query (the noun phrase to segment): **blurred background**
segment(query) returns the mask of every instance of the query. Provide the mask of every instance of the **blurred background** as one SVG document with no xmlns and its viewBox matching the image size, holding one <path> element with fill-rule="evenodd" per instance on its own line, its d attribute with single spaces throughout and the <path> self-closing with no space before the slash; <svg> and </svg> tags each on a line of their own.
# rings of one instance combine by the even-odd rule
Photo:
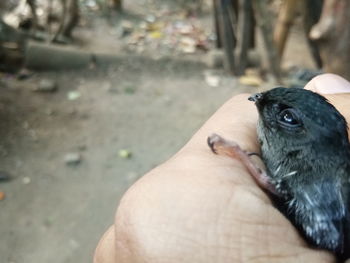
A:
<svg viewBox="0 0 350 263">
<path fill-rule="evenodd" d="M 350 1 L 340 0 L 190 0 L 9 0 L 0 2 L 0 232 L 0 262 L 14 263 L 25 262 L 91 262 L 94 250 L 101 235 L 113 222 L 115 210 L 122 195 L 130 185 L 145 173 L 171 156 L 185 144 L 191 136 L 218 107 L 235 94 L 262 91 L 279 85 L 302 88 L 311 78 L 323 72 L 333 72 L 349 79 Z"/>
</svg>

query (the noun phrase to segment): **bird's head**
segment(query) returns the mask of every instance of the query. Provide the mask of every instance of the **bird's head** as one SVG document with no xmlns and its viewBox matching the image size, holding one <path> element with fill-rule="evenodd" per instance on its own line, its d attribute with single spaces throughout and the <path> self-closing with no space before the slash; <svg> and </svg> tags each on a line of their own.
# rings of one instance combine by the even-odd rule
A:
<svg viewBox="0 0 350 263">
<path fill-rule="evenodd" d="M 313 143 L 320 143 L 337 145 L 338 144 L 348 144 L 347 124 L 345 119 L 327 99 L 320 95 L 311 91 L 303 89 L 278 87 L 262 93 L 255 94 L 249 97 L 249 100 L 254 101 L 257 107 L 259 114 L 259 128 L 267 141 L 274 145 L 278 144 L 279 147 L 300 146 Z"/>
</svg>

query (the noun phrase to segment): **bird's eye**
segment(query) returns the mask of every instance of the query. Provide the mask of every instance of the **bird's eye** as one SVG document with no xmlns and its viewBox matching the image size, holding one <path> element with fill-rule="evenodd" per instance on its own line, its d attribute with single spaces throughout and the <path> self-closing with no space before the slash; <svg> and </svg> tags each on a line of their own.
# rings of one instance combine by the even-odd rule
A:
<svg viewBox="0 0 350 263">
<path fill-rule="evenodd" d="M 290 127 L 296 127 L 301 125 L 301 123 L 298 117 L 296 111 L 290 108 L 289 109 L 285 109 L 280 112 L 279 115 L 278 122 L 285 126 Z"/>
</svg>

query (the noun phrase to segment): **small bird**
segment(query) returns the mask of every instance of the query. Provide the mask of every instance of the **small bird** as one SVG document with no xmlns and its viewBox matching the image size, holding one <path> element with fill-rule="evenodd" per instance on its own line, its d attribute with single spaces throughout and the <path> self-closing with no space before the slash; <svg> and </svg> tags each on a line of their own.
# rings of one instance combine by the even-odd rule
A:
<svg viewBox="0 0 350 263">
<path fill-rule="evenodd" d="M 272 198 L 279 209 L 300 231 L 309 242 L 317 247 L 327 249 L 337 254 L 342 259 L 350 258 L 350 147 L 346 120 L 328 100 L 320 95 L 311 91 L 297 88 L 286 88 L 278 87 L 265 92 L 252 95 L 249 100 L 254 101 L 259 113 L 259 118 L 257 126 L 258 139 L 261 146 L 261 154 L 266 167 L 266 173 L 248 167 L 252 166 L 242 154 L 242 149 L 237 156 L 237 150 L 232 147 L 232 142 L 228 143 L 217 135 L 208 138 L 208 142 L 213 151 L 217 152 L 219 148 L 231 148 L 231 157 L 239 157 L 258 181 L 259 185 L 272 194 Z M 220 151 L 228 155 L 226 151 Z"/>
</svg>

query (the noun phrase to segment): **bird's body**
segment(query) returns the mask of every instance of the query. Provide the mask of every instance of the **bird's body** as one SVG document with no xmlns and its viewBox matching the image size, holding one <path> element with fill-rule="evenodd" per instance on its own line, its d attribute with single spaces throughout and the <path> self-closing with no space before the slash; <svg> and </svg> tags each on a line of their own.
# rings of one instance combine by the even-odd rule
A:
<svg viewBox="0 0 350 263">
<path fill-rule="evenodd" d="M 258 131 L 258 137 L 261 145 L 262 157 L 267 169 L 267 174 L 276 190 L 279 208 L 301 231 L 309 241 L 318 247 L 328 249 L 346 258 L 350 256 L 350 145 L 348 139 L 347 124 L 343 116 L 323 97 L 308 90 L 289 88 L 276 88 L 253 96 L 249 98 L 255 102 L 259 112 Z"/>
</svg>

